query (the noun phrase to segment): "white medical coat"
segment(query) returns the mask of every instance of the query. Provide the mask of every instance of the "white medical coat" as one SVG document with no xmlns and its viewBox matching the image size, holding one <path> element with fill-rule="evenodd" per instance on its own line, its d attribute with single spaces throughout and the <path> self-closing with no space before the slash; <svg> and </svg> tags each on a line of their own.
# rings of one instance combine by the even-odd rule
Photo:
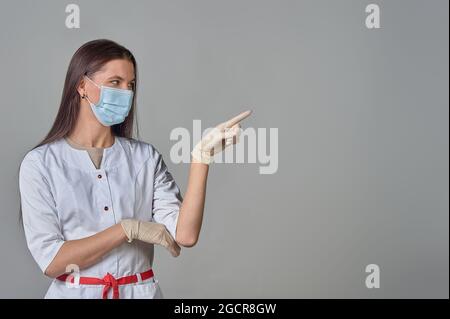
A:
<svg viewBox="0 0 450 319">
<path fill-rule="evenodd" d="M 115 137 L 114 145 L 105 149 L 100 168 L 96 169 L 86 150 L 74 149 L 64 138 L 35 148 L 26 154 L 20 166 L 19 181 L 24 228 L 27 244 L 32 255 L 43 272 L 51 262 L 65 241 L 79 239 L 93 235 L 128 218 L 163 223 L 174 238 L 182 198 L 179 188 L 167 168 L 160 153 L 151 144 L 136 140 L 122 137 Z M 153 267 L 154 245 L 136 241 L 125 243 L 109 252 L 96 264 L 80 271 L 80 276 L 103 278 L 108 272 L 117 278 L 143 272 Z M 101 298 L 104 285 L 81 285 L 77 288 L 68 288 L 67 283 L 54 279 L 44 298 Z M 120 298 L 163 298 L 155 270 L 155 277 L 138 283 L 119 286 Z M 112 289 L 109 293 L 109 299 L 112 294 Z"/>
</svg>

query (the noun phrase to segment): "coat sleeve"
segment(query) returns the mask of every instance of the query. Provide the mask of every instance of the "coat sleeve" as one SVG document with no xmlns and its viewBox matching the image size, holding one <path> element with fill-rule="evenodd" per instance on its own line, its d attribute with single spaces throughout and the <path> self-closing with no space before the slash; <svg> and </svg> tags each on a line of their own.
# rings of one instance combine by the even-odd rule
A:
<svg viewBox="0 0 450 319">
<path fill-rule="evenodd" d="M 176 238 L 176 228 L 180 209 L 183 199 L 179 188 L 167 167 L 161 155 L 154 147 L 150 146 L 155 165 L 154 180 L 153 208 L 152 215 L 155 222 L 164 224 L 174 239 Z"/>
<path fill-rule="evenodd" d="M 48 183 L 43 173 L 43 166 L 39 160 L 32 157 L 29 152 L 23 160 L 20 166 L 19 175 L 19 186 L 23 223 L 27 245 L 33 257 L 42 271 L 44 273 L 64 242 L 64 238 L 62 234 L 58 216 L 53 197 Z"/>
</svg>

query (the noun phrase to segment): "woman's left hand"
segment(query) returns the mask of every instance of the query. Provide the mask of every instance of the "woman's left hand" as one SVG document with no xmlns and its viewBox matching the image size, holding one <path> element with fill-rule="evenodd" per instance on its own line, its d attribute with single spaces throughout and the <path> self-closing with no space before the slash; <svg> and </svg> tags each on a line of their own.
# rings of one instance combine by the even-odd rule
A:
<svg viewBox="0 0 450 319">
<path fill-rule="evenodd" d="M 240 122 L 252 113 L 251 109 L 247 111 L 243 112 L 227 121 L 221 123 L 207 133 L 195 147 L 191 153 L 193 158 L 193 162 L 208 164 L 212 163 L 214 155 L 224 150 L 227 146 L 238 143 L 241 127 Z"/>
</svg>

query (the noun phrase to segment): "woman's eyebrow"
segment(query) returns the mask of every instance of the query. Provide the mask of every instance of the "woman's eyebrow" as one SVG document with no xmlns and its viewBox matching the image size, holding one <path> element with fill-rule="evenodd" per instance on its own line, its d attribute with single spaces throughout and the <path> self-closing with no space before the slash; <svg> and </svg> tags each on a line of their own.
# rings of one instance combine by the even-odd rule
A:
<svg viewBox="0 0 450 319">
<path fill-rule="evenodd" d="M 114 79 L 118 79 L 122 81 L 125 81 L 125 79 L 120 76 L 116 75 L 112 76 L 108 78 L 107 79 L 107 80 Z M 135 82 L 135 81 L 134 77 L 130 82 Z"/>
</svg>

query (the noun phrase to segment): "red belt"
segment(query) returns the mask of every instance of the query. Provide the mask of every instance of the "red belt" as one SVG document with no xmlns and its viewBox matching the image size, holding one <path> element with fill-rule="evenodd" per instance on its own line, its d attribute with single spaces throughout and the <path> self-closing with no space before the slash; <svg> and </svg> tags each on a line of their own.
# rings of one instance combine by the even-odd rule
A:
<svg viewBox="0 0 450 319">
<path fill-rule="evenodd" d="M 123 285 L 128 284 L 135 283 L 139 281 L 138 275 L 140 275 L 142 281 L 153 277 L 154 275 L 152 268 L 148 270 L 137 275 L 133 275 L 122 277 L 117 279 L 113 277 L 109 272 L 103 278 L 87 277 L 79 277 L 79 284 L 94 285 L 104 285 L 103 292 L 103 299 L 107 299 L 108 293 L 111 288 L 113 289 L 113 299 L 119 299 L 119 285 Z M 70 274 L 64 274 L 56 278 L 61 281 L 66 281 L 69 276 L 71 276 L 69 281 L 74 284 L 74 275 Z"/>
</svg>

